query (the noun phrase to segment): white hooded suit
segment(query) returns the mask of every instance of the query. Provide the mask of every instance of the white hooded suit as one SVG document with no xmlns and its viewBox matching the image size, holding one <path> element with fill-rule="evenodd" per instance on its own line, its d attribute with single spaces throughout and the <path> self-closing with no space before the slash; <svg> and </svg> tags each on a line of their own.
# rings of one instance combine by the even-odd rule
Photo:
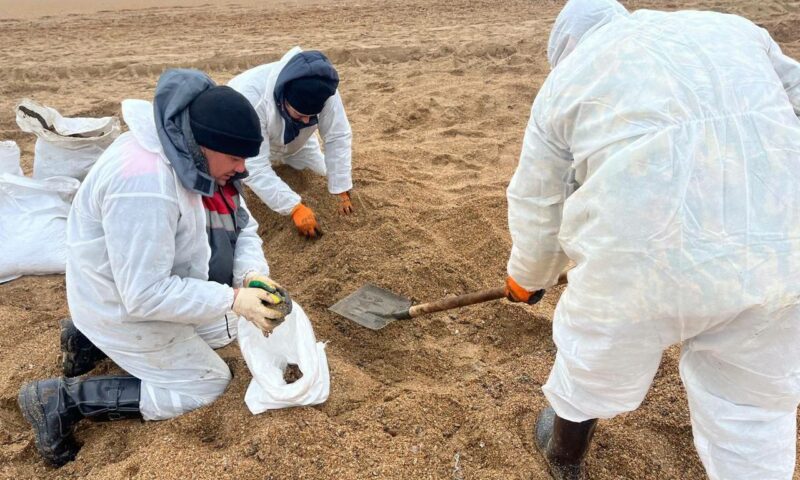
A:
<svg viewBox="0 0 800 480">
<path fill-rule="evenodd" d="M 683 341 L 680 372 L 688 393 L 696 447 L 710 478 L 743 479 L 791 478 L 795 462 L 796 410 L 800 396 L 800 184 L 800 64 L 783 55 L 766 31 L 740 17 L 707 12 L 628 12 L 614 0 L 571 0 L 559 15 L 550 38 L 548 57 L 553 69 L 535 99 L 518 168 L 508 189 L 509 221 L 513 244 L 507 271 L 520 285 L 531 291 L 551 286 L 570 259 L 576 263 L 557 308 L 553 328 L 558 354 L 544 393 L 559 416 L 572 421 L 611 417 L 636 409 L 645 396 L 666 347 Z"/>
<path fill-rule="evenodd" d="M 318 123 L 300 130 L 298 136 L 288 143 L 284 142 L 284 120 L 280 114 L 280 107 L 276 102 L 274 94 L 279 76 L 289 61 L 303 50 L 295 46 L 278 61 L 253 68 L 242 73 L 231 79 L 228 85 L 244 95 L 254 107 L 260 119 L 264 141 L 258 155 L 247 160 L 249 175 L 244 181 L 270 209 L 282 215 L 289 215 L 294 207 L 301 202 L 301 197 L 295 192 L 274 172 L 272 165 L 284 163 L 298 170 L 308 169 L 327 178 L 329 194 L 339 194 L 353 189 L 351 149 L 352 132 L 338 91 L 326 101 L 323 110 L 317 115 Z M 316 135 L 317 130 L 324 143 L 324 155 Z"/>
<path fill-rule="evenodd" d="M 79 330 L 119 366 L 142 381 L 140 407 L 145 420 L 167 419 L 211 403 L 224 392 L 231 378 L 229 367 L 214 351 L 236 338 L 238 317 L 230 311 L 235 294 L 232 287 L 208 280 L 210 250 L 205 212 L 200 195 L 184 188 L 164 152 L 156 132 L 152 103 L 141 100 L 125 100 L 122 104 L 123 118 L 132 131 L 123 134 L 106 150 L 92 169 L 75 197 L 67 225 L 68 257 L 66 271 L 68 302 L 73 321 Z M 269 274 L 255 220 L 250 214 L 237 239 L 233 267 L 233 286 L 241 287 L 245 275 L 251 272 Z"/>
</svg>

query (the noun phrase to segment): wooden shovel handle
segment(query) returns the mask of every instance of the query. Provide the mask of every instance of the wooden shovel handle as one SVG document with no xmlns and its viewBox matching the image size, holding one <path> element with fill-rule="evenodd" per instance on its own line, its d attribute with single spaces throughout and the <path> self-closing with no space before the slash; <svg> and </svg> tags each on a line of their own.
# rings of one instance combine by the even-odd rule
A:
<svg viewBox="0 0 800 480">
<path fill-rule="evenodd" d="M 408 317 L 413 318 L 422 315 L 480 303 L 499 299 L 505 297 L 505 287 L 498 287 L 479 291 L 452 297 L 448 297 L 435 301 L 413 306 L 409 308 Z"/>
<path fill-rule="evenodd" d="M 452 309 L 504 298 L 505 298 L 505 287 L 498 287 L 446 298 L 427 303 L 417 305 L 410 307 L 407 313 L 403 312 L 398 318 L 414 318 L 423 315 Z M 567 273 L 563 272 L 559 277 L 556 285 L 562 285 L 567 283 Z"/>
</svg>

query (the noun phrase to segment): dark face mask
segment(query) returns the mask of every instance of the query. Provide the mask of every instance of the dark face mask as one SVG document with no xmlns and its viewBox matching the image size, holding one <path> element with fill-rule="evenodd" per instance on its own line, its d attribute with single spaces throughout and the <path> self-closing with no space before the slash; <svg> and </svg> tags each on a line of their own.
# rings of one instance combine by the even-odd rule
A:
<svg viewBox="0 0 800 480">
<path fill-rule="evenodd" d="M 318 116 L 314 115 L 310 117 L 308 124 L 293 119 L 286 110 L 281 100 L 279 112 L 285 123 L 284 136 L 284 144 L 288 144 L 296 138 L 301 129 L 317 125 L 318 121 Z"/>
</svg>

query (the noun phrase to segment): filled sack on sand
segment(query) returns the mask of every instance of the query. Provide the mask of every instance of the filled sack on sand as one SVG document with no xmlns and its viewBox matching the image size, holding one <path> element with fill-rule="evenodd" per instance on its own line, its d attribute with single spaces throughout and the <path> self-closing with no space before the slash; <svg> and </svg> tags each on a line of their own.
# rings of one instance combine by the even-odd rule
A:
<svg viewBox="0 0 800 480">
<path fill-rule="evenodd" d="M 16 112 L 16 122 L 23 131 L 35 134 L 38 138 L 35 145 L 33 177 L 42 179 L 54 176 L 68 176 L 82 181 L 91 167 L 107 147 L 119 136 L 121 129 L 119 119 L 115 117 L 91 118 L 65 118 L 56 110 L 25 98 L 17 107 Z"/>
<path fill-rule="evenodd" d="M 17 144 L 13 141 L 0 141 L 0 173 L 9 173 L 17 175 L 22 175 L 22 171 L 20 167 L 20 150 Z"/>
<path fill-rule="evenodd" d="M 0 173 L 0 259 L 0 284 L 25 275 L 64 273 L 66 262 L 66 223 L 72 199 L 80 184 L 78 180 L 68 177 L 52 177 L 44 180 L 34 179 L 10 173 Z"/>
<path fill-rule="evenodd" d="M 260 329 L 242 317 L 238 320 L 238 340 L 242 354 L 253 377 L 245 395 L 245 401 L 251 413 L 256 414 L 272 409 L 319 404 L 327 400 L 330 388 L 330 378 L 324 343 L 316 341 L 312 326 L 307 316 L 300 306 L 295 302 L 291 313 L 287 315 L 283 323 L 274 329 L 269 336 L 265 336 Z M 289 366 L 294 371 L 286 375 L 294 378 L 284 377 Z"/>
</svg>

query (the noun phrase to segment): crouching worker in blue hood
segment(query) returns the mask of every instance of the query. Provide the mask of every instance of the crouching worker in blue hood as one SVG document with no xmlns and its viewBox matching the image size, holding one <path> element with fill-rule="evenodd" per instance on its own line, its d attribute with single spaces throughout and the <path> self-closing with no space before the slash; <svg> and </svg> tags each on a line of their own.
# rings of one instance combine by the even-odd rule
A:
<svg viewBox="0 0 800 480">
<path fill-rule="evenodd" d="M 255 221 L 246 208 L 239 181 L 246 177 L 245 159 L 256 155 L 262 142 L 258 117 L 249 102 L 239 93 L 226 86 L 216 86 L 203 72 L 189 70 L 169 70 L 160 77 L 153 103 L 140 100 L 124 100 L 121 111 L 131 131 L 120 136 L 103 154 L 78 190 L 68 219 L 66 283 L 71 320 L 61 321 L 64 377 L 27 383 L 17 397 L 23 415 L 33 428 L 37 450 L 48 463 L 58 467 L 74 459 L 80 448 L 73 435 L 75 425 L 83 419 L 114 420 L 127 418 L 168 419 L 212 403 L 226 388 L 232 376 L 226 364 L 214 351 L 235 339 L 238 315 L 269 333 L 285 315 L 277 305 L 282 300 L 264 289 L 245 287 L 254 281 L 273 286 Z M 131 376 L 76 377 L 92 370 L 96 362 L 107 356 Z"/>
<path fill-rule="evenodd" d="M 229 86 L 242 93 L 254 107 L 260 120 L 264 142 L 259 153 L 246 163 L 251 175 L 244 181 L 269 208 L 282 215 L 290 215 L 299 233 L 308 238 L 317 238 L 321 232 L 315 214 L 290 187 L 277 176 L 271 165 L 284 163 L 298 170 L 309 169 L 318 174 L 327 176 L 329 193 L 338 197 L 338 212 L 344 216 L 352 213 L 351 191 L 353 187 L 351 168 L 351 130 L 338 90 L 339 79 L 337 71 L 325 55 L 317 51 L 303 51 L 296 46 L 276 62 L 259 66 L 244 72 L 231 80 Z M 324 155 L 315 133 L 318 129 L 324 144 Z"/>
</svg>

